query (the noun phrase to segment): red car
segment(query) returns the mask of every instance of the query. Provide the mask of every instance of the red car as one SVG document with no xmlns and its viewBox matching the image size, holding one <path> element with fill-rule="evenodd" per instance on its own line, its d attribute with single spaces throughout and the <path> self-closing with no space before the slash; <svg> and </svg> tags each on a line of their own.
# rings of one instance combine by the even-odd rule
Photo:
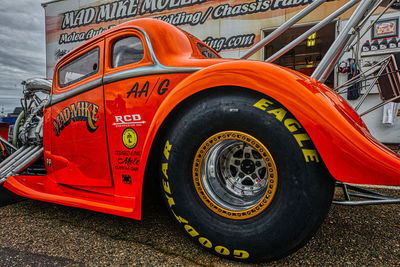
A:
<svg viewBox="0 0 400 267">
<path fill-rule="evenodd" d="M 139 19 L 118 26 L 88 41 L 62 58 L 56 66 L 52 86 L 34 79 L 25 85 L 24 111 L 19 117 L 8 142 L 2 137 L 0 147 L 6 156 L 0 164 L 0 180 L 6 188 L 24 197 L 103 212 L 136 219 L 141 217 L 143 182 L 152 179 L 160 182 L 164 198 L 173 217 L 194 241 L 209 251 L 230 259 L 248 261 L 264 261 L 283 257 L 303 246 L 321 224 L 331 204 L 335 181 L 363 184 L 400 185 L 400 158 L 373 138 L 360 118 L 344 100 L 323 84 L 304 75 L 273 64 L 255 61 L 222 59 L 216 52 L 193 36 L 167 23 L 149 19 Z M 43 101 L 37 92 L 49 94 Z"/>
</svg>

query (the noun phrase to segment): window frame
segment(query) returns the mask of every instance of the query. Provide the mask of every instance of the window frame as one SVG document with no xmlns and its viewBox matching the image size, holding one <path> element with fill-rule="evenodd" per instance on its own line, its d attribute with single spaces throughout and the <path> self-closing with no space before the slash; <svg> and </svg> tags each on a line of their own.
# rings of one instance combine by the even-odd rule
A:
<svg viewBox="0 0 400 267">
<path fill-rule="evenodd" d="M 144 33 L 140 30 L 133 27 L 128 27 L 130 28 L 125 28 L 115 32 L 105 37 L 104 72 L 104 76 L 112 75 L 113 74 L 118 73 L 129 70 L 147 66 L 151 66 L 155 64 L 152 57 L 152 53 L 149 49 L 148 43 Z M 141 41 L 143 45 L 144 51 L 144 55 L 143 59 L 139 62 L 114 68 L 112 68 L 111 55 L 112 51 L 112 47 L 115 42 L 120 39 L 129 36 L 133 36 L 138 37 Z"/>
<path fill-rule="evenodd" d="M 205 58 L 210 59 L 217 59 L 222 57 L 215 51 L 211 48 L 205 44 L 200 42 L 197 42 L 196 44 L 196 48 L 201 55 Z M 201 45 L 202 47 L 207 49 L 208 51 L 209 49 L 209 53 L 211 53 L 216 57 L 208 57 L 204 55 L 200 48 Z"/>
<path fill-rule="evenodd" d="M 128 66 L 132 64 L 138 64 L 142 62 L 145 58 L 146 51 L 145 46 L 145 44 L 140 36 L 139 36 L 135 34 L 126 34 L 128 35 L 119 36 L 111 41 L 111 48 L 109 60 L 110 68 L 112 69 L 116 69 L 121 67 Z M 123 65 L 117 66 L 113 66 L 114 64 L 114 50 L 115 46 L 118 42 L 128 38 L 135 38 L 139 40 L 142 46 L 142 49 L 143 51 L 141 59 L 138 61 L 128 63 Z"/>
<path fill-rule="evenodd" d="M 100 69 L 100 66 L 101 50 L 99 46 L 96 46 L 85 52 L 84 53 L 72 59 L 67 63 L 62 65 L 58 70 L 57 76 L 57 80 L 59 88 L 64 88 L 77 83 L 85 79 L 93 76 L 99 73 Z M 98 55 L 97 60 L 97 70 L 89 73 L 77 79 L 71 81 L 67 83 L 61 83 L 60 79 L 60 75 L 61 71 L 71 65 L 78 60 L 83 58 L 96 50 L 97 50 Z"/>
</svg>

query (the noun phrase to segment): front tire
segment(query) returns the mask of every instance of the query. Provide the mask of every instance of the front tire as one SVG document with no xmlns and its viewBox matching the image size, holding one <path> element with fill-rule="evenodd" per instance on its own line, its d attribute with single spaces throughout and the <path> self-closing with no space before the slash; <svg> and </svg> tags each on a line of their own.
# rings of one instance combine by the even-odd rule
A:
<svg viewBox="0 0 400 267">
<path fill-rule="evenodd" d="M 216 254 L 233 260 L 252 261 L 263 261 L 281 258 L 300 248 L 308 241 L 322 222 L 329 208 L 332 199 L 334 184 L 311 140 L 301 125 L 289 111 L 273 99 L 260 95 L 247 94 L 243 91 L 234 93 L 217 92 L 195 102 L 177 117 L 167 136 L 162 154 L 162 185 L 166 201 L 173 216 L 196 243 Z"/>
</svg>

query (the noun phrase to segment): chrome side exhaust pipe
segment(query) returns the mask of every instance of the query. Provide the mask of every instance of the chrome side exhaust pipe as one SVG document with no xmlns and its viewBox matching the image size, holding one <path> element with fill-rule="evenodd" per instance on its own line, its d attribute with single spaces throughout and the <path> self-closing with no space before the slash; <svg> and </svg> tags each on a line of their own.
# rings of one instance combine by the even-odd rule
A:
<svg viewBox="0 0 400 267">
<path fill-rule="evenodd" d="M 43 146 L 31 146 L 29 147 L 23 147 L 11 155 L 5 160 L 1 163 L 2 167 L 0 169 L 0 185 L 5 182 L 7 178 L 11 176 L 16 174 L 27 167 L 38 159 L 43 153 Z"/>
<path fill-rule="evenodd" d="M 17 165 L 14 166 L 16 167 L 10 169 L 3 177 L 4 178 L 0 178 L 0 184 L 2 184 L 7 178 L 16 174 L 20 171 L 24 169 L 28 166 L 34 162 L 41 156 L 43 152 L 43 148 L 38 147 L 31 153 L 29 154 L 31 155 Z"/>
<path fill-rule="evenodd" d="M 4 176 L 3 175 L 11 170 L 12 170 L 17 166 L 18 166 L 33 154 L 41 148 L 39 147 L 38 147 L 32 146 L 34 147 L 30 147 L 29 150 L 20 157 L 19 157 L 14 161 L 6 168 L 1 169 L 0 172 L 0 177 Z"/>
<path fill-rule="evenodd" d="M 27 146 L 24 146 L 22 147 L 15 152 L 9 156 L 3 161 L 0 164 L 0 170 L 9 162 L 19 155 L 22 152 L 26 149 L 27 149 Z"/>
<path fill-rule="evenodd" d="M 34 147 L 35 146 L 31 146 L 26 148 L 18 154 L 15 153 L 9 156 L 9 157 L 6 159 L 11 158 L 4 166 L 0 168 L 0 175 L 14 163 L 19 159 L 31 151 Z"/>
</svg>

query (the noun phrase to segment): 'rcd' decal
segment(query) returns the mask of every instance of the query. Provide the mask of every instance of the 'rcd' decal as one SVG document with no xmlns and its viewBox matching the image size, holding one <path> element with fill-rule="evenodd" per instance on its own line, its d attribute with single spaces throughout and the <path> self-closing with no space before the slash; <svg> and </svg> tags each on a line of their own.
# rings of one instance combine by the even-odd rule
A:
<svg viewBox="0 0 400 267">
<path fill-rule="evenodd" d="M 55 120 L 53 120 L 53 125 L 54 131 L 56 136 L 59 136 L 61 131 L 66 127 L 72 122 L 85 121 L 88 131 L 92 133 L 96 131 L 98 127 L 95 125 L 98 119 L 98 114 L 99 106 L 90 102 L 84 101 L 80 101 L 72 104 L 66 107 L 57 115 Z"/>
<path fill-rule="evenodd" d="M 115 121 L 112 125 L 117 127 L 132 126 L 140 126 L 146 123 L 146 121 L 142 120 L 142 118 L 140 114 L 134 114 L 132 115 L 125 115 L 115 116 Z"/>
<path fill-rule="evenodd" d="M 154 90 L 157 85 L 159 80 L 158 80 L 151 90 L 150 94 L 149 95 L 150 83 L 151 82 L 147 81 L 142 85 L 140 85 L 137 81 L 133 86 L 127 93 L 127 98 L 129 98 L 133 95 L 134 98 L 139 98 L 144 97 L 146 98 L 152 94 Z M 169 88 L 170 82 L 168 79 L 166 79 L 162 81 L 158 87 L 157 92 L 158 95 L 162 95 L 166 93 Z"/>
</svg>

